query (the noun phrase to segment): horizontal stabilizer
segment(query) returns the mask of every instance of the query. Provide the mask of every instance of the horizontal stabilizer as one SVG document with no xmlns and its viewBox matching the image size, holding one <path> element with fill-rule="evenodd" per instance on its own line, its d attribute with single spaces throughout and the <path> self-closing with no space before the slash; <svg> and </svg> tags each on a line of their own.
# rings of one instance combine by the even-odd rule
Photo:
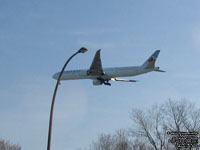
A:
<svg viewBox="0 0 200 150">
<path fill-rule="evenodd" d="M 115 78 L 111 78 L 112 81 L 116 81 L 129 82 L 137 82 L 137 80 L 131 80 L 125 79 Z"/>
<path fill-rule="evenodd" d="M 161 72 L 165 72 L 167 71 L 160 70 L 156 70 L 154 71 Z"/>
</svg>

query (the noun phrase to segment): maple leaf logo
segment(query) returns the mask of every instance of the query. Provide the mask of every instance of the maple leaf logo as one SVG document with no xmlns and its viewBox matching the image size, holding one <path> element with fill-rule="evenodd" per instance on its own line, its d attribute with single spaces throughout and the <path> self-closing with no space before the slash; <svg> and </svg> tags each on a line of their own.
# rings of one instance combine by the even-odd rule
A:
<svg viewBox="0 0 200 150">
<path fill-rule="evenodd" d="M 152 57 L 147 61 L 151 62 L 155 62 L 155 59 Z"/>
</svg>

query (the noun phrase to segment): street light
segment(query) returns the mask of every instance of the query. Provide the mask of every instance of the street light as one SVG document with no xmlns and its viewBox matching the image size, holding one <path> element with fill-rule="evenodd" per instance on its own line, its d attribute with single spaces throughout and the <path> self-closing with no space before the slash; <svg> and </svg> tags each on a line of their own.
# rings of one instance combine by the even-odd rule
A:
<svg viewBox="0 0 200 150">
<path fill-rule="evenodd" d="M 72 58 L 79 53 L 84 53 L 88 50 L 87 49 L 83 47 L 81 48 L 68 59 L 62 69 L 59 75 L 55 88 L 52 100 L 51 108 L 50 113 L 49 126 L 48 137 L 47 150 L 51 150 L 51 143 L 52 127 L 53 117 L 54 107 L 56 95 L 58 87 L 59 84 L 63 73 L 67 65 Z"/>
</svg>

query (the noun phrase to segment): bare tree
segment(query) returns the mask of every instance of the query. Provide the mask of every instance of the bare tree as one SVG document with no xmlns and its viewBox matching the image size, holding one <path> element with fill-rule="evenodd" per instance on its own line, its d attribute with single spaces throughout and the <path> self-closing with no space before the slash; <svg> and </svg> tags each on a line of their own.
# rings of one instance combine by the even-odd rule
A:
<svg viewBox="0 0 200 150">
<path fill-rule="evenodd" d="M 168 141 L 169 135 L 167 135 L 167 131 L 195 131 L 199 132 L 200 130 L 200 110 L 195 108 L 194 105 L 185 100 L 177 101 L 173 101 L 169 99 L 167 102 L 161 105 L 155 105 L 151 107 L 148 111 L 144 111 L 139 109 L 133 109 L 131 113 L 131 119 L 133 120 L 134 124 L 131 131 L 133 136 L 139 138 L 140 140 L 150 144 L 155 150 L 169 150 L 174 149 L 173 145 L 168 143 Z"/>
<path fill-rule="evenodd" d="M 90 148 L 90 150 L 133 150 L 133 143 L 129 137 L 131 137 L 128 134 L 127 130 L 123 129 L 119 129 L 121 130 L 116 131 L 116 133 L 112 135 L 110 134 L 101 134 L 98 138 L 96 142 L 93 142 Z"/>
<path fill-rule="evenodd" d="M 3 140 L 0 140 L 0 150 L 21 150 L 21 146 L 20 146 L 16 144 L 12 144 L 11 142 Z"/>
<path fill-rule="evenodd" d="M 136 150 L 153 150 L 153 147 L 150 145 L 146 144 L 146 142 L 142 140 L 141 140 L 138 138 L 137 138 L 132 142 L 133 148 L 131 149 Z"/>
<path fill-rule="evenodd" d="M 162 149 L 164 141 L 163 139 L 163 135 L 160 134 L 162 133 L 164 128 L 163 129 L 162 124 L 163 112 L 161 108 L 162 107 L 154 106 L 152 110 L 148 110 L 150 111 L 145 113 L 141 110 L 137 109 L 133 109 L 132 111 L 131 118 L 134 122 L 136 126 L 132 129 L 132 132 L 134 136 L 139 138 L 144 141 L 148 141 L 154 148 L 155 150 Z"/>
<path fill-rule="evenodd" d="M 200 133 L 200 109 L 196 109 L 194 104 L 191 103 L 184 99 L 180 101 L 173 101 L 169 99 L 169 100 L 164 103 L 160 105 L 154 105 L 148 110 L 133 109 L 131 113 L 131 118 L 134 124 L 129 131 L 122 129 L 116 131 L 113 135 L 109 134 L 101 134 L 96 141 L 91 144 L 90 150 L 154 150 L 171 150 L 175 149 L 174 145 L 170 144 L 168 141 L 171 136 L 166 133 L 169 131 L 186 131 L 190 132 L 195 131 Z M 132 136 L 130 138 L 130 132 Z M 188 148 L 191 149 L 193 148 Z"/>
<path fill-rule="evenodd" d="M 133 146 L 132 145 L 132 141 L 129 137 L 128 131 L 124 129 L 121 129 L 117 131 L 116 132 L 113 136 L 114 142 L 114 149 L 117 150 L 132 150 Z"/>
<path fill-rule="evenodd" d="M 112 150 L 113 148 L 113 139 L 111 135 L 109 134 L 102 134 L 97 138 L 99 139 L 95 142 L 93 142 L 90 148 L 92 150 Z"/>
</svg>

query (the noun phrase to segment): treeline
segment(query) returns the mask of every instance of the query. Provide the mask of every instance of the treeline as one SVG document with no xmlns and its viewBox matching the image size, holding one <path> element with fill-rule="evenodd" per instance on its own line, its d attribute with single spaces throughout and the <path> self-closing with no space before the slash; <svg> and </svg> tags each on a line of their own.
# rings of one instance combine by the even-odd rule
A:
<svg viewBox="0 0 200 150">
<path fill-rule="evenodd" d="M 6 141 L 2 139 L 0 139 L 0 150 L 21 150 L 21 146 L 16 144 L 11 143 L 10 141 Z"/>
<path fill-rule="evenodd" d="M 176 149 L 174 145 L 168 142 L 170 135 L 167 134 L 168 131 L 173 131 L 182 132 L 180 131 L 189 132 L 195 132 L 193 131 L 200 132 L 200 109 L 196 108 L 194 104 L 184 99 L 180 101 L 173 101 L 169 99 L 169 100 L 159 105 L 158 104 L 151 106 L 148 110 L 144 110 L 133 108 L 130 114 L 130 118 L 133 124 L 129 129 L 121 129 L 117 131 L 113 134 L 100 134 L 97 139 L 98 140 L 93 141 L 88 150 L 172 150 Z M 197 148 L 183 148 L 186 149 L 199 149 Z"/>
<path fill-rule="evenodd" d="M 148 150 L 149 150 L 153 149 L 150 147 L 146 147 L 146 145 L 145 143 L 140 141 L 136 138 L 136 139 L 131 138 L 131 136 L 129 134 L 128 130 L 124 129 L 120 129 L 113 134 L 102 134 L 98 136 L 98 139 L 91 144 L 89 150 L 146 150 L 144 149 L 148 148 Z"/>
</svg>

